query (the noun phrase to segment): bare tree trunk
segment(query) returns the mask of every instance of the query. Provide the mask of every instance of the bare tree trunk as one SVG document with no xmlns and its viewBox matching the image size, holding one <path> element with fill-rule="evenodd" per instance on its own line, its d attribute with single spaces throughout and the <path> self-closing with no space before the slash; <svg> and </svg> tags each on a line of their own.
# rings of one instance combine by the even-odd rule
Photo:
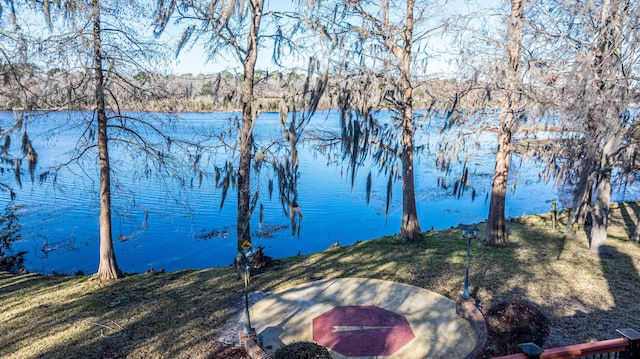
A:
<svg viewBox="0 0 640 359">
<path fill-rule="evenodd" d="M 631 239 L 635 242 L 638 243 L 640 243 L 640 218 L 637 218 L 637 221 L 635 229 Z"/>
<path fill-rule="evenodd" d="M 401 84 L 403 92 L 402 127 L 402 151 L 401 155 L 402 169 L 402 185 L 403 207 L 402 223 L 399 235 L 399 239 L 406 241 L 418 241 L 423 239 L 423 237 L 418 218 L 415 196 L 414 153 L 414 134 L 413 111 L 413 87 L 411 81 L 411 50 L 413 35 L 413 28 L 414 22 L 413 13 L 414 1 L 407 1 L 406 27 L 404 33 L 404 45 L 400 52 L 401 56 L 399 57 L 402 75 Z"/>
<path fill-rule="evenodd" d="M 605 138 L 605 143 L 602 150 L 602 158 L 600 166 L 600 170 L 597 177 L 597 186 L 596 191 L 597 195 L 592 213 L 593 221 L 591 233 L 590 250 L 591 254 L 597 256 L 601 254 L 607 237 L 608 223 L 608 218 L 610 210 L 612 187 L 611 183 L 614 160 L 614 151 L 619 145 L 619 140 L 616 133 L 609 133 Z"/>
<path fill-rule="evenodd" d="M 579 226 L 584 227 L 588 213 L 590 212 L 594 181 L 595 181 L 594 174 L 595 165 L 593 160 L 588 159 L 586 164 L 583 165 L 583 170 L 573 192 L 574 196 L 573 205 L 566 227 L 568 229 L 577 222 Z"/>
<path fill-rule="evenodd" d="M 242 244 L 245 242 L 251 243 L 250 227 L 251 209 L 251 163 L 253 155 L 253 130 L 256 118 L 252 106 L 254 94 L 254 82 L 255 67 L 258 51 L 258 37 L 262 15 L 264 0 L 250 0 L 252 18 L 252 22 L 247 40 L 247 52 L 243 62 L 244 70 L 244 77 L 242 87 L 242 123 L 239 136 L 240 138 L 240 155 L 237 186 L 238 186 L 238 211 L 237 220 L 238 250 L 242 250 Z"/>
<path fill-rule="evenodd" d="M 594 185 L 597 179 L 597 170 L 599 163 L 599 159 L 594 158 L 595 154 L 599 153 L 599 139 L 592 137 L 595 133 L 591 131 L 586 131 L 585 136 L 582 151 L 581 157 L 579 160 L 581 169 L 579 173 L 579 178 L 573 190 L 573 205 L 566 226 L 566 230 L 569 230 L 575 223 L 584 228 L 587 216 L 591 210 L 593 191 Z M 586 117 L 590 120 L 591 113 Z"/>
<path fill-rule="evenodd" d="M 608 220 L 611 196 L 611 168 L 603 168 L 598 177 L 597 190 L 598 194 L 593 209 L 593 221 L 591 233 L 590 251 L 592 255 L 600 255 L 606 241 L 608 225 Z"/>
<path fill-rule="evenodd" d="M 413 142 L 413 131 L 414 133 L 412 114 L 412 106 L 408 104 L 403 120 L 403 136 L 402 140 L 403 148 L 401 156 L 402 168 L 402 185 L 403 207 L 402 221 L 399 238 L 404 241 L 418 241 L 423 239 L 423 235 L 418 221 L 415 193 L 415 185 L 414 164 L 413 151 L 414 147 Z"/>
<path fill-rule="evenodd" d="M 590 179 L 588 183 L 588 188 L 586 189 L 586 193 L 584 199 L 581 204 L 578 211 L 576 219 L 579 226 L 584 228 L 587 223 L 587 218 L 591 211 L 591 205 L 593 197 L 593 186 L 594 180 Z"/>
<path fill-rule="evenodd" d="M 96 110 L 98 118 L 98 144 L 100 175 L 100 216 L 99 220 L 100 232 L 100 258 L 97 278 L 107 280 L 122 278 L 123 275 L 117 263 L 113 247 L 112 235 L 111 208 L 110 165 L 108 148 L 107 119 L 105 105 L 104 80 L 102 62 L 102 53 L 100 13 L 100 5 L 99 0 L 92 0 L 94 62 L 96 101 Z"/>
<path fill-rule="evenodd" d="M 500 130 L 498 137 L 498 147 L 496 155 L 496 162 L 494 172 L 488 219 L 487 224 L 486 241 L 493 245 L 507 245 L 508 241 L 506 229 L 505 208 L 508 174 L 511 152 L 511 132 L 514 114 L 511 112 L 507 112 L 502 116 Z"/>
<path fill-rule="evenodd" d="M 522 48 L 522 37 L 524 0 L 512 0 L 510 20 L 508 24 L 508 67 L 506 73 L 506 87 L 507 93 L 502 103 L 499 119 L 500 123 L 498 135 L 498 144 L 494 174 L 485 241 L 493 245 L 507 245 L 508 241 L 505 222 L 505 205 L 512 141 L 512 133 L 514 125 L 517 120 L 515 106 L 519 66 Z"/>
<path fill-rule="evenodd" d="M 594 62 L 599 99 L 601 99 L 596 112 L 598 116 L 591 119 L 593 127 L 597 128 L 601 137 L 604 141 L 597 176 L 597 195 L 592 213 L 593 219 L 591 234 L 590 252 L 594 255 L 601 255 L 607 238 L 608 222 L 612 188 L 611 181 L 616 152 L 620 149 L 621 114 L 626 111 L 626 106 L 622 105 L 626 96 L 628 83 L 616 83 L 616 74 L 622 66 L 620 55 L 622 45 L 621 30 L 624 10 L 623 1 L 617 0 L 605 0 L 601 5 L 600 24 Z"/>
</svg>

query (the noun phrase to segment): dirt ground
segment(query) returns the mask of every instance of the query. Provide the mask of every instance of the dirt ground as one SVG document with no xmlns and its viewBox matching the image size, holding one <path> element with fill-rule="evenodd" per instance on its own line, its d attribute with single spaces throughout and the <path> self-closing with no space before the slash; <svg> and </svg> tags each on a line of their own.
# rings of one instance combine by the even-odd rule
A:
<svg viewBox="0 0 640 359">
<path fill-rule="evenodd" d="M 490 358 L 498 356 L 513 354 L 521 352 L 517 343 L 526 343 L 533 342 L 541 347 L 549 334 L 549 327 L 548 320 L 541 310 L 531 303 L 520 301 L 518 302 L 502 302 L 487 310 L 484 314 L 487 326 L 488 334 L 487 342 L 484 350 L 480 353 L 479 358 Z"/>
<path fill-rule="evenodd" d="M 206 359 L 248 359 L 249 357 L 243 350 L 235 346 L 229 346 L 225 347 L 221 345 L 217 345 Z"/>
</svg>

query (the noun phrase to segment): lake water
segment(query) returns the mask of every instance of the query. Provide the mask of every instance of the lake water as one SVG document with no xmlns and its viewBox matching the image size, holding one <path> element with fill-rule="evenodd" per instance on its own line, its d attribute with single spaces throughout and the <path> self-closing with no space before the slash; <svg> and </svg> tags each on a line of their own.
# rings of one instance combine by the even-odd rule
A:
<svg viewBox="0 0 640 359">
<path fill-rule="evenodd" d="M 189 268 L 197 269 L 231 264 L 236 250 L 236 190 L 230 188 L 224 206 L 220 208 L 222 190 L 215 187 L 214 175 L 205 176 L 199 186 L 197 178 L 186 177 L 186 185 L 153 175 L 121 146 L 115 145 L 111 147 L 114 173 L 113 216 L 115 253 L 120 267 L 126 272 L 144 272 L 151 268 L 171 271 Z M 374 169 L 370 204 L 365 201 L 365 179 L 372 167 L 369 163 L 359 170 L 353 188 L 343 165 L 330 164 L 307 144 L 300 149 L 299 203 L 304 217 L 299 235 L 292 235 L 288 218 L 283 213 L 276 190 L 271 200 L 263 193 L 260 198 L 265 210 L 261 229 L 257 212 L 251 220 L 252 230 L 283 228 L 271 232 L 271 236 L 253 235 L 253 245 L 264 246 L 266 255 L 278 257 L 323 251 L 336 242 L 345 245 L 399 232 L 401 216 L 401 183 L 395 183 L 388 217 L 384 217 L 387 176 L 377 177 Z M 74 164 L 59 172 L 54 183 L 51 177 L 45 183 L 31 183 L 23 173 L 22 188 L 18 187 L 11 173 L 4 173 L 0 180 L 16 189 L 16 200 L 10 203 L 7 193 L 0 193 L 0 205 L 15 208 L 22 229 L 23 241 L 14 244 L 14 250 L 27 250 L 26 265 L 31 272 L 50 273 L 96 272 L 98 265 L 99 242 L 98 237 L 98 176 L 95 152 L 89 151 L 84 162 Z M 417 140 L 429 148 L 416 158 L 416 191 L 419 218 L 422 230 L 447 228 L 458 224 L 480 222 L 486 219 L 493 167 L 494 134 L 483 134 L 479 139 L 483 145 L 470 160 L 471 182 L 477 193 L 474 201 L 469 190 L 459 199 L 453 195 L 452 186 L 446 190 L 438 187 L 437 177 L 444 175 L 435 169 L 435 149 L 439 138 L 436 123 Z M 54 166 L 68 161 L 83 129 L 76 126 L 87 113 L 73 112 L 56 112 L 35 117 L 27 123 L 28 132 L 39 155 L 36 175 Z M 537 180 L 541 168 L 533 162 L 522 161 L 514 155 L 511 183 L 517 175 L 517 188 L 507 196 L 507 213 L 508 217 L 548 212 L 552 201 L 559 201 L 559 195 L 552 184 Z M 225 128 L 235 113 L 188 113 L 179 115 L 173 130 L 178 137 L 204 130 Z M 257 143 L 281 137 L 278 113 L 262 113 L 256 127 Z M 319 111 L 312 120 L 310 128 L 339 128 L 339 112 Z M 0 113 L 0 124 L 4 129 L 12 120 L 12 113 Z M 224 151 L 209 159 L 220 164 L 227 160 Z M 265 193 L 266 178 L 252 182 Z M 19 140 L 14 139 L 12 146 L 19 146 Z M 633 192 L 626 196 L 636 198 Z M 455 180 L 453 172 L 449 180 Z"/>
</svg>

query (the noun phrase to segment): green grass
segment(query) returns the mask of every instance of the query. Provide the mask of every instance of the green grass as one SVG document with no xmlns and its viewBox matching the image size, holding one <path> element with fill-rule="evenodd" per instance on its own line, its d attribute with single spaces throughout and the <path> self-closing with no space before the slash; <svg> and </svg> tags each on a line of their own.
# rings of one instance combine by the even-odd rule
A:
<svg viewBox="0 0 640 359">
<path fill-rule="evenodd" d="M 120 281 L 105 283 L 90 280 L 87 276 L 49 276 L 0 274 L 0 358 L 196 358 L 209 356 L 228 318 L 242 307 L 242 282 L 236 280 L 236 272 L 231 266 L 204 270 L 131 275 Z M 610 232 L 607 242 L 608 258 L 601 259 L 590 256 L 585 229 L 574 229 L 566 237 L 560 232 L 551 230 L 549 214 L 521 218 L 508 224 L 511 246 L 494 249 L 477 240 L 472 243 L 470 278 L 471 292 L 485 309 L 504 300 L 527 300 L 538 305 L 551 320 L 551 335 L 546 346 L 556 346 L 617 337 L 614 329 L 628 327 L 640 330 L 640 306 L 638 302 L 640 279 L 640 246 L 628 240 L 640 210 L 637 202 L 613 205 Z M 462 291 L 466 254 L 466 242 L 456 229 L 426 233 L 426 241 L 418 243 L 401 243 L 393 237 L 386 237 L 310 255 L 281 259 L 273 268 L 255 275 L 251 281 L 252 290 L 275 291 L 313 280 L 341 277 L 369 277 L 396 281 L 422 287 L 455 299 Z"/>
</svg>

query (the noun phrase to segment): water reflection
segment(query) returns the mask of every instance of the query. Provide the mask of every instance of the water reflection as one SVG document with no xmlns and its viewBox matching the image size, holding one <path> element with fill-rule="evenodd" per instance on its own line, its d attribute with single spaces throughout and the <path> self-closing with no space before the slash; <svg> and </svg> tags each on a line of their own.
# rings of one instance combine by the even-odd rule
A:
<svg viewBox="0 0 640 359">
<path fill-rule="evenodd" d="M 21 228 L 18 217 L 16 214 L 16 208 L 12 206 L 7 206 L 3 214 L 0 214 L 0 271 L 6 271 L 12 273 L 18 273 L 24 270 L 24 256 L 28 252 L 14 249 L 14 243 L 22 241 Z"/>
</svg>

